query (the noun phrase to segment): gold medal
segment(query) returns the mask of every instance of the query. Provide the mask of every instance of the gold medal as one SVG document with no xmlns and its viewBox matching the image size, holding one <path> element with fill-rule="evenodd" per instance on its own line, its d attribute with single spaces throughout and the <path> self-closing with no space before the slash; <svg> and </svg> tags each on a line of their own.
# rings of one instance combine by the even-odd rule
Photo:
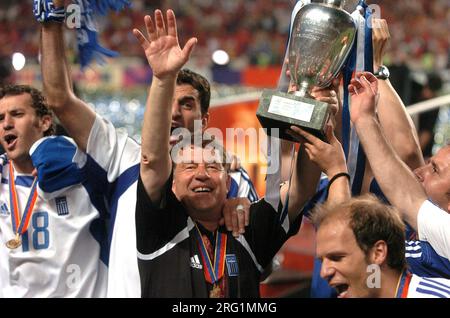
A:
<svg viewBox="0 0 450 318">
<path fill-rule="evenodd" d="M 10 249 L 14 249 L 18 248 L 22 244 L 20 236 L 25 233 L 29 225 L 30 218 L 35 204 L 37 199 L 37 177 L 34 177 L 29 196 L 27 202 L 25 210 L 21 218 L 20 216 L 19 205 L 15 184 L 13 164 L 10 160 L 9 167 L 9 188 L 10 194 L 11 222 L 13 226 L 13 230 L 16 237 L 6 242 L 6 246 Z"/>
<path fill-rule="evenodd" d="M 221 296 L 221 291 L 220 287 L 216 284 L 214 284 L 214 285 L 211 291 L 210 290 L 209 298 L 221 298 L 222 294 Z"/>
<path fill-rule="evenodd" d="M 21 244 L 21 241 L 19 236 L 17 234 L 15 238 L 10 240 L 6 242 L 6 246 L 10 249 L 14 249 L 18 248 Z"/>
</svg>

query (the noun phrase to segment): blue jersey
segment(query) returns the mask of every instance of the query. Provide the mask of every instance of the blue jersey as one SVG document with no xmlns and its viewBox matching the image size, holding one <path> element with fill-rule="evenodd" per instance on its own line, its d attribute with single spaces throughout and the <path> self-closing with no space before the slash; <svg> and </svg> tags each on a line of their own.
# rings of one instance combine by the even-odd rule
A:
<svg viewBox="0 0 450 318">
<path fill-rule="evenodd" d="M 406 258 L 410 271 L 418 276 L 427 277 L 440 277 L 450 279 L 450 261 L 446 258 L 438 254 L 428 242 L 422 241 L 406 241 Z"/>
</svg>

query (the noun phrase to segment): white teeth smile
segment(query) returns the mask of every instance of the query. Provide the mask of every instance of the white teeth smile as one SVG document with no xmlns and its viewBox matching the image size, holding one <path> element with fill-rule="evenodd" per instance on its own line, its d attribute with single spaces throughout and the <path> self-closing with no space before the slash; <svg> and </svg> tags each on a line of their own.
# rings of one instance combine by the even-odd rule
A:
<svg viewBox="0 0 450 318">
<path fill-rule="evenodd" d="M 210 188 L 201 187 L 197 188 L 196 188 L 192 190 L 196 193 L 200 193 L 207 192 L 207 193 L 211 192 L 211 189 Z"/>
</svg>

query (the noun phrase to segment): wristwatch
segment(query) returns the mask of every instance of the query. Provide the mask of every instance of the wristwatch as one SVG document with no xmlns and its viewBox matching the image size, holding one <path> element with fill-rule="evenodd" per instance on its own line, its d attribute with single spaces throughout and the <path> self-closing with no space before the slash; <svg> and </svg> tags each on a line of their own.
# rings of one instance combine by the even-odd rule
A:
<svg viewBox="0 0 450 318">
<path fill-rule="evenodd" d="M 376 77 L 381 80 L 385 80 L 389 79 L 390 73 L 389 69 L 384 65 L 380 65 L 377 71 L 374 73 L 375 77 Z"/>
</svg>

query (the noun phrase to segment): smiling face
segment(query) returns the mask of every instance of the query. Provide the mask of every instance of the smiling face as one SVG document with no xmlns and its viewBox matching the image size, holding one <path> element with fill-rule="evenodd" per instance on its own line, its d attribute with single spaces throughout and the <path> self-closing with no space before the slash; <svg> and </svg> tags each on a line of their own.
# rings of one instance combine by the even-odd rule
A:
<svg viewBox="0 0 450 318">
<path fill-rule="evenodd" d="M 18 95 L 7 95 L 0 99 L 0 138 L 2 146 L 5 150 L 9 159 L 14 161 L 16 169 L 22 165 L 27 166 L 31 163 L 31 159 L 29 155 L 29 151 L 33 143 L 44 136 L 44 132 L 48 130 L 51 125 L 52 119 L 48 115 L 41 117 L 37 116 L 35 109 L 32 106 L 32 99 L 29 93 L 25 93 Z"/>
<path fill-rule="evenodd" d="M 367 257 L 357 243 L 354 234 L 346 221 L 334 218 L 328 220 L 321 225 L 317 233 L 316 246 L 317 257 L 322 260 L 321 277 L 328 281 L 329 285 L 337 290 L 338 298 L 348 298 L 375 297 L 376 289 L 372 289 L 367 286 L 367 280 L 368 276 L 367 269 L 369 265 Z"/>
<path fill-rule="evenodd" d="M 222 207 L 225 201 L 230 181 L 228 174 L 225 167 L 221 162 L 221 158 L 219 154 L 215 154 L 211 157 L 211 150 L 192 146 L 180 151 L 179 155 L 184 157 L 181 163 L 177 163 L 174 169 L 174 177 L 172 189 L 176 196 L 184 205 L 190 213 L 193 212 L 203 220 L 214 221 L 220 219 Z M 204 160 L 207 158 L 217 158 L 214 160 Z"/>
<path fill-rule="evenodd" d="M 436 204 L 443 209 L 450 212 L 450 146 L 446 146 L 436 153 L 437 154 L 430 159 L 429 163 L 415 170 L 414 173 L 423 186 L 428 197 Z"/>
</svg>

